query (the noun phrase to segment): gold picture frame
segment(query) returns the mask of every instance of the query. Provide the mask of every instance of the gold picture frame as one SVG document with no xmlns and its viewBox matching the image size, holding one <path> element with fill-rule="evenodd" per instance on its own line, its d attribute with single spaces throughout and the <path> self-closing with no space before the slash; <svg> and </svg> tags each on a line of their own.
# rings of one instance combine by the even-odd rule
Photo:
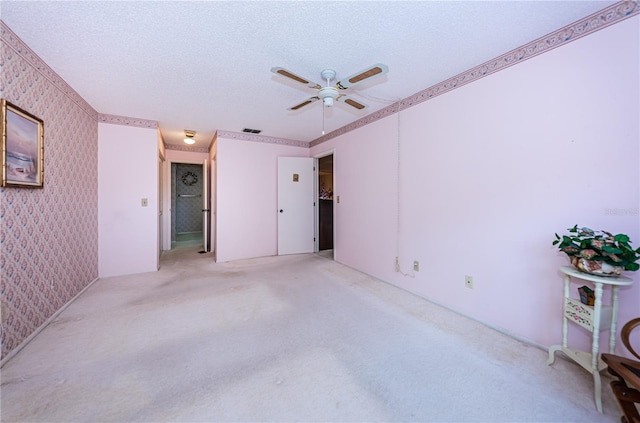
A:
<svg viewBox="0 0 640 423">
<path fill-rule="evenodd" d="M 44 124 L 43 120 L 3 99 L 1 99 L 1 118 L 0 123 L 2 138 L 2 187 L 43 188 L 44 184 Z"/>
</svg>

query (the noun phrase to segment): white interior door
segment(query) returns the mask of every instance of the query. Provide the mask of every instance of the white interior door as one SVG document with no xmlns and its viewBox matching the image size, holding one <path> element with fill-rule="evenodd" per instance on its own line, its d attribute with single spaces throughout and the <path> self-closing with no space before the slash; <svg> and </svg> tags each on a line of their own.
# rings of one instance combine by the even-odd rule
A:
<svg viewBox="0 0 640 423">
<path fill-rule="evenodd" d="M 216 204 L 217 192 L 217 169 L 216 164 L 218 159 L 214 156 L 213 160 L 211 161 L 210 184 L 210 237 L 209 235 L 210 243 L 210 250 L 216 252 L 216 218 L 217 208 Z"/>
<path fill-rule="evenodd" d="M 210 252 L 209 231 L 210 214 L 209 203 L 209 190 L 208 167 L 208 161 L 206 158 L 203 162 L 203 187 L 202 200 L 203 198 L 202 207 L 203 231 L 203 250 L 206 252 Z"/>
<path fill-rule="evenodd" d="M 314 158 L 288 157 L 278 157 L 278 164 L 278 255 L 314 252 L 314 221 L 315 211 L 314 182 L 315 174 L 313 164 Z"/>
</svg>

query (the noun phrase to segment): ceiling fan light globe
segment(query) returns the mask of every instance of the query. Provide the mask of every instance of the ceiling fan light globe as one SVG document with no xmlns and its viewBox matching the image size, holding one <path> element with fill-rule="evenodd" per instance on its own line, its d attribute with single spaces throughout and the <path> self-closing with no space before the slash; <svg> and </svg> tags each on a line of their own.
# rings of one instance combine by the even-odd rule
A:
<svg viewBox="0 0 640 423">
<path fill-rule="evenodd" d="M 331 97 L 326 97 L 322 100 L 324 101 L 324 106 L 327 107 L 332 107 L 334 103 L 334 99 Z"/>
<path fill-rule="evenodd" d="M 192 138 L 184 138 L 184 143 L 191 145 L 195 143 L 195 140 Z"/>
</svg>

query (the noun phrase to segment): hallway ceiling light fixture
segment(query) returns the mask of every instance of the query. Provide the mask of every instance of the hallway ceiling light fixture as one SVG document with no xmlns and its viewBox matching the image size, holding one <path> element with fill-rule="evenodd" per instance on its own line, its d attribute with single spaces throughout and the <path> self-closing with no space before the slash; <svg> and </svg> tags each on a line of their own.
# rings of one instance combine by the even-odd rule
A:
<svg viewBox="0 0 640 423">
<path fill-rule="evenodd" d="M 194 139 L 196 132 L 197 131 L 185 130 L 185 134 L 184 143 L 191 145 L 195 143 L 195 139 Z"/>
</svg>

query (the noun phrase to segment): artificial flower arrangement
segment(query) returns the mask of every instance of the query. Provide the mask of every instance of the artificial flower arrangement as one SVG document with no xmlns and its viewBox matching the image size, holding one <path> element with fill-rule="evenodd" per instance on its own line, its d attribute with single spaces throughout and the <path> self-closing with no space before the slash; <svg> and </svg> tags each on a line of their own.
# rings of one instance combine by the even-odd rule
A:
<svg viewBox="0 0 640 423">
<path fill-rule="evenodd" d="M 628 235 L 622 234 L 614 235 L 606 231 L 595 231 L 586 227 L 580 228 L 576 225 L 568 229 L 569 235 L 560 236 L 556 233 L 553 245 L 557 245 L 560 250 L 569 256 L 571 263 L 580 270 L 589 273 L 605 276 L 619 276 L 623 270 L 636 271 L 640 268 L 640 264 L 636 263 L 640 260 L 640 247 L 634 250 Z"/>
</svg>

